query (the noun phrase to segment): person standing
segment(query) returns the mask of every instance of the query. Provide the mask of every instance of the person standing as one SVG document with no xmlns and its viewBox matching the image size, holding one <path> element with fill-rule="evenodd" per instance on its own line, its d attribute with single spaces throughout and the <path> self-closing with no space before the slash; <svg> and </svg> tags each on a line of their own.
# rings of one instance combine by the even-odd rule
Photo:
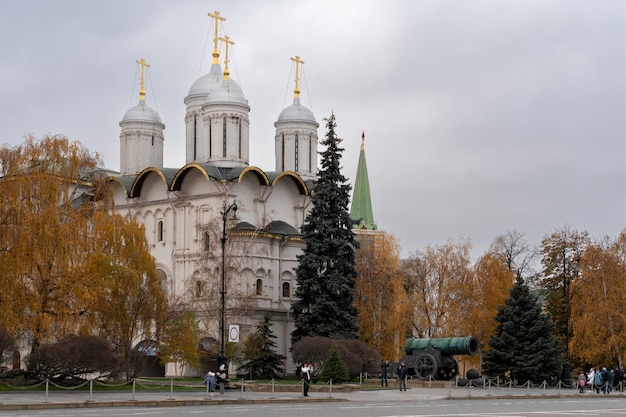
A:
<svg viewBox="0 0 626 417">
<path fill-rule="evenodd" d="M 579 393 L 583 394 L 586 385 L 587 379 L 583 371 L 581 370 L 578 377 L 578 385 Z"/>
<path fill-rule="evenodd" d="M 381 386 L 388 386 L 388 377 L 387 377 L 390 365 L 389 360 L 384 360 L 386 361 L 381 361 Z"/>
<path fill-rule="evenodd" d="M 204 381 L 205 385 L 207 385 L 208 392 L 210 393 L 214 392 L 216 380 L 216 374 L 210 370 L 209 370 L 206 375 L 205 374 Z"/>
<path fill-rule="evenodd" d="M 408 370 L 403 361 L 398 368 L 398 375 L 400 386 L 400 391 L 406 391 L 406 387 L 408 372 Z"/>
<path fill-rule="evenodd" d="M 308 396 L 309 385 L 311 380 L 311 368 L 310 364 L 304 363 L 303 364 L 301 368 L 301 376 L 303 383 L 303 396 L 306 397 Z"/>
<path fill-rule="evenodd" d="M 219 384 L 220 394 L 224 395 L 225 391 L 225 385 L 227 381 L 227 376 L 225 366 L 223 363 L 219 368 L 218 372 L 216 376 L 216 382 Z"/>
</svg>

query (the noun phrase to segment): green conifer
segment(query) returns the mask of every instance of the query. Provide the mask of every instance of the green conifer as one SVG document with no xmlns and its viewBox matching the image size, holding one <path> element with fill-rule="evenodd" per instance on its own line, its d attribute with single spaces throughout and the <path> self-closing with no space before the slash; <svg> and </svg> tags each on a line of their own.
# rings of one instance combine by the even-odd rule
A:
<svg viewBox="0 0 626 417">
<path fill-rule="evenodd" d="M 355 279 L 356 273 L 354 251 L 358 244 L 352 231 L 354 222 L 350 217 L 348 207 L 351 187 L 341 172 L 340 162 L 343 148 L 338 147 L 341 141 L 335 133 L 335 118 L 332 114 L 326 121 L 327 132 L 322 143 L 326 148 L 321 154 L 321 166 L 311 194 L 312 208 L 305 220 L 302 231 L 306 246 L 302 254 L 298 256 L 299 265 L 296 269 L 297 287 L 295 294 L 298 300 L 291 305 L 296 329 L 291 334 L 293 343 L 306 336 L 321 336 L 336 339 L 358 339 L 357 309 L 354 304 Z"/>
<path fill-rule="evenodd" d="M 488 375 L 502 375 L 509 371 L 513 381 L 518 384 L 523 384 L 529 381 L 540 385 L 543 381 L 552 382 L 557 381 L 561 368 L 561 354 L 558 348 L 554 333 L 555 326 L 549 314 L 543 313 L 537 301 L 537 297 L 519 277 L 510 292 L 510 296 L 505 302 L 505 306 L 499 306 L 496 318 L 498 324 L 495 335 L 491 337 L 489 341 L 490 349 L 484 353 L 483 372 Z"/>
</svg>

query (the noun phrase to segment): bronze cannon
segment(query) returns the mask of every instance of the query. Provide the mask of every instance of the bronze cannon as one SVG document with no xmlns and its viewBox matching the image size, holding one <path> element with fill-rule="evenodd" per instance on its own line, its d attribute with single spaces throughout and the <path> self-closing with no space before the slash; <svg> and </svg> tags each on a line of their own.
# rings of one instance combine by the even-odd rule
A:
<svg viewBox="0 0 626 417">
<path fill-rule="evenodd" d="M 475 355 L 479 349 L 479 344 L 477 339 L 471 335 L 466 337 L 438 338 L 410 338 L 405 341 L 405 355 L 402 360 L 408 368 L 409 375 L 422 379 L 450 380 L 458 375 L 458 363 L 453 355 Z"/>
</svg>

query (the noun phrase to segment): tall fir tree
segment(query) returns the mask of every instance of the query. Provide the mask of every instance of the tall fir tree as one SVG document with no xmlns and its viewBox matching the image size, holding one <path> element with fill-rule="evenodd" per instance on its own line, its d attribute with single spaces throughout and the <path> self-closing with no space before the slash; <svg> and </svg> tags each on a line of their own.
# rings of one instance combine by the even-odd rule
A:
<svg viewBox="0 0 626 417">
<path fill-rule="evenodd" d="M 305 220 L 302 231 L 306 246 L 302 254 L 298 256 L 299 264 L 295 271 L 297 278 L 297 288 L 295 294 L 298 300 L 291 307 L 295 323 L 295 329 L 291 335 L 293 344 L 305 336 L 321 336 L 336 339 L 357 339 L 359 334 L 357 319 L 358 311 L 354 303 L 355 280 L 356 274 L 354 249 L 359 246 L 352 231 L 354 223 L 349 214 L 349 195 L 351 187 L 341 172 L 340 160 L 344 149 L 339 147 L 341 140 L 335 133 L 336 124 L 334 114 L 326 120 L 327 133 L 322 143 L 326 149 L 321 154 L 321 166 L 311 194 L 312 208 Z"/>
<path fill-rule="evenodd" d="M 529 381 L 533 383 L 552 382 L 558 379 L 561 369 L 561 353 L 558 348 L 554 333 L 555 326 L 549 313 L 543 314 L 535 294 L 531 293 L 529 288 L 521 278 L 517 278 L 516 282 L 511 289 L 509 298 L 505 300 L 505 306 L 498 306 L 496 334 L 489 339 L 490 349 L 484 353 L 483 372 L 489 375 L 501 375 L 508 371 L 512 380 L 519 384 Z"/>
<path fill-rule="evenodd" d="M 256 332 L 251 334 L 246 341 L 244 347 L 244 356 L 247 361 L 239 369 L 251 371 L 253 378 L 263 378 L 272 379 L 284 375 L 285 371 L 283 364 L 286 357 L 276 352 L 276 343 L 274 340 L 276 338 L 271 329 L 270 316 L 266 313 L 262 321 L 257 324 L 256 328 Z"/>
</svg>

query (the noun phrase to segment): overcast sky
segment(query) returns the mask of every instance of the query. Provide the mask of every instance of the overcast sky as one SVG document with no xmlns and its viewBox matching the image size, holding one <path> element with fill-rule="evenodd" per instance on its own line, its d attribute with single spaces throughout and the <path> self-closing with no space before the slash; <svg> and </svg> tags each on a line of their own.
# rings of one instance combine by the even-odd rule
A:
<svg viewBox="0 0 626 417">
<path fill-rule="evenodd" d="M 274 171 L 274 123 L 281 111 L 293 101 L 294 69 L 289 58 L 298 55 L 304 60 L 301 103 L 312 110 L 320 124 L 319 137 L 325 134 L 323 118 L 335 112 L 338 135 L 344 139 L 343 174 L 354 181 L 363 130 L 375 219 L 380 229 L 397 235 L 404 256 L 430 245 L 444 244 L 448 239 L 470 239 L 474 245 L 473 258 L 483 253 L 496 236 L 514 230 L 525 234 L 530 245 L 538 245 L 543 237 L 563 225 L 595 236 L 617 236 L 626 225 L 626 30 L 626 2 L 619 0 L 359 0 L 191 1 L 125 0 L 89 1 L 3 0 L 0 9 L 0 144 L 20 145 L 25 135 L 63 134 L 102 155 L 108 168 L 119 169 L 119 122 L 127 110 L 138 103 L 138 59 L 144 58 L 149 64 L 146 102 L 158 111 L 165 125 L 165 166 L 179 168 L 185 164 L 184 98 L 193 82 L 210 68 L 214 24 L 207 14 L 216 10 L 227 19 L 219 29 L 236 43 L 229 49 L 231 77 L 239 83 L 250 105 L 250 163 L 267 171 Z"/>
</svg>

